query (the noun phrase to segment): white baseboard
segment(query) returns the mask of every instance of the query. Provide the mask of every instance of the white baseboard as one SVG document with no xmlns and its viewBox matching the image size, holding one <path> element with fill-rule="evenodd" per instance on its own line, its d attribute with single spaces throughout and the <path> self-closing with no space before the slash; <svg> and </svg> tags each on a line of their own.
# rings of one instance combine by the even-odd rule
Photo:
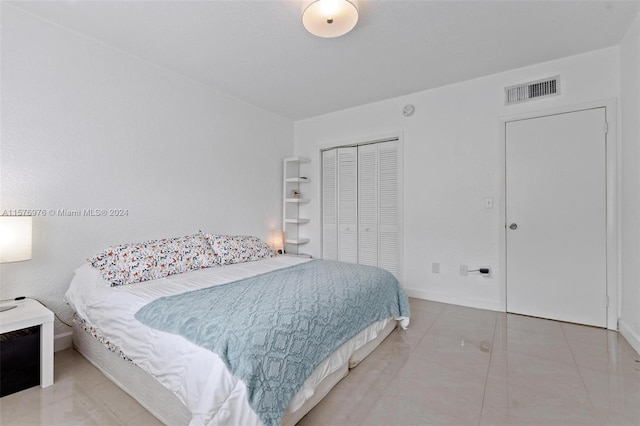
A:
<svg viewBox="0 0 640 426">
<path fill-rule="evenodd" d="M 632 329 L 622 318 L 619 322 L 619 330 L 620 334 L 624 337 L 635 350 L 640 355 L 640 334 Z"/>
<path fill-rule="evenodd" d="M 403 288 L 409 297 L 456 305 L 502 312 L 504 312 L 504 307 L 492 300 L 480 299 L 462 298 L 458 296 L 453 296 L 449 294 L 422 290 L 421 289 Z"/>
<path fill-rule="evenodd" d="M 54 336 L 54 352 L 66 349 L 72 347 L 72 332 L 70 331 L 64 333 L 58 334 Z"/>
</svg>

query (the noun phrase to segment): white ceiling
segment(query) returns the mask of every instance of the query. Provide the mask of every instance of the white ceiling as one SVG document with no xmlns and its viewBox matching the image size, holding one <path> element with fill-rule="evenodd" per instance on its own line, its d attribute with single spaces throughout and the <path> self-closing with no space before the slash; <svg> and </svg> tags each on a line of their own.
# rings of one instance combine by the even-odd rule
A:
<svg viewBox="0 0 640 426">
<path fill-rule="evenodd" d="M 360 21 L 352 32 L 340 38 L 324 39 L 308 34 L 301 24 L 302 2 L 297 0 L 273 1 L 23 1 L 11 1 L 15 6 L 168 68 L 278 114 L 297 120 L 498 72 L 619 44 L 640 8 L 640 1 L 363 1 L 359 1 Z"/>
</svg>

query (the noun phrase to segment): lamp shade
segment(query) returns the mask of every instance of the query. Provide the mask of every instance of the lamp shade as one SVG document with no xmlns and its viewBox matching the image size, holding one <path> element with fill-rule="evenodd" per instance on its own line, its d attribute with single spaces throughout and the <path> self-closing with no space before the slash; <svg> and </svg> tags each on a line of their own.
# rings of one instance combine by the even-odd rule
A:
<svg viewBox="0 0 640 426">
<path fill-rule="evenodd" d="M 283 253 L 284 247 L 284 232 L 281 230 L 275 230 L 271 231 L 270 238 L 270 244 L 273 251 L 277 254 Z"/>
<path fill-rule="evenodd" d="M 32 259 L 32 217 L 28 216 L 0 216 L 0 263 L 14 262 Z"/>
<path fill-rule="evenodd" d="M 354 28 L 358 20 L 358 10 L 356 6 L 352 1 L 346 0 L 316 0 L 307 5 L 303 12 L 302 21 L 304 26 L 310 33 L 319 37 L 328 38 L 338 37 L 347 33 Z"/>
</svg>

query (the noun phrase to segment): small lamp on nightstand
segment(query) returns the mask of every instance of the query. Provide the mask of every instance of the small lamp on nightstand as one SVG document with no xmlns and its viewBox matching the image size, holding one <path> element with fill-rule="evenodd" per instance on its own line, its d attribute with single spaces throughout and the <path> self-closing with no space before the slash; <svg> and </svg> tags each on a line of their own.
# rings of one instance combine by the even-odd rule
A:
<svg viewBox="0 0 640 426">
<path fill-rule="evenodd" d="M 284 234 L 282 230 L 275 230 L 271 232 L 270 239 L 270 244 L 273 251 L 277 254 L 283 254 L 284 246 Z"/>
<path fill-rule="evenodd" d="M 0 263 L 18 262 L 19 261 L 30 260 L 32 256 L 32 216 L 0 216 Z M 16 305 L 0 307 L 0 312 L 12 309 L 16 307 Z"/>
</svg>

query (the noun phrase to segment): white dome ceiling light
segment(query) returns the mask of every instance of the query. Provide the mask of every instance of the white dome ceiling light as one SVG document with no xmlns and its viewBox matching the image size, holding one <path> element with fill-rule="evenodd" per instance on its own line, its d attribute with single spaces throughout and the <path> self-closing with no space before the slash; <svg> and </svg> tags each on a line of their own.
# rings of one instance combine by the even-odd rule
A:
<svg viewBox="0 0 640 426">
<path fill-rule="evenodd" d="M 319 37 L 328 38 L 332 38 L 342 36 L 352 30 L 355 26 L 358 20 L 358 11 L 357 7 L 353 1 L 345 0 L 315 0 L 306 6 L 303 11 L 302 20 L 304 26 L 310 33 Z"/>
</svg>

